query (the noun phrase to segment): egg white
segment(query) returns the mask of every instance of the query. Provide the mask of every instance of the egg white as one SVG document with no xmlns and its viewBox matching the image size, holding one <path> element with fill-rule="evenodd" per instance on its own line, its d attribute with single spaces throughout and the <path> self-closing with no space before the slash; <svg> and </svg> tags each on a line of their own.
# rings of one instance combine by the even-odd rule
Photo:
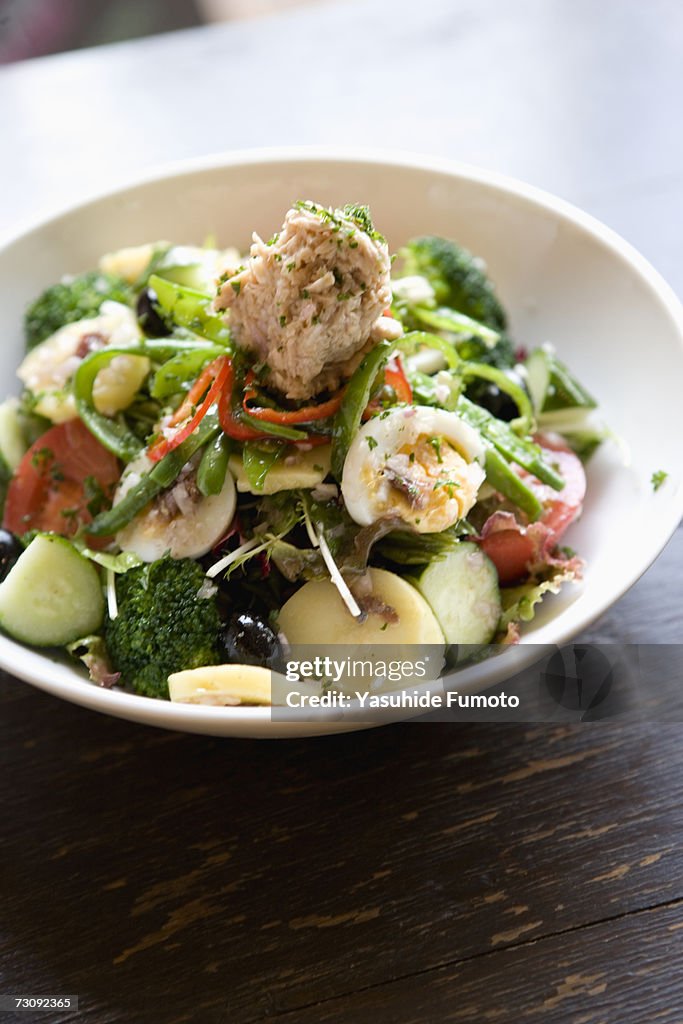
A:
<svg viewBox="0 0 683 1024">
<path fill-rule="evenodd" d="M 342 476 L 342 492 L 348 512 L 357 524 L 364 526 L 386 517 L 399 517 L 419 533 L 441 532 L 468 514 L 476 500 L 478 491 L 485 478 L 483 467 L 485 452 L 480 436 L 455 413 L 426 407 L 400 407 L 385 412 L 367 422 L 359 431 L 349 449 Z"/>
</svg>

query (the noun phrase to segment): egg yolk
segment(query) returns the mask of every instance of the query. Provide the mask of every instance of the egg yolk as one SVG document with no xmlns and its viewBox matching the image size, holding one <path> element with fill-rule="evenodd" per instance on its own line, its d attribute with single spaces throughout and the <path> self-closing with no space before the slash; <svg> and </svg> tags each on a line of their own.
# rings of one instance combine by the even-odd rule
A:
<svg viewBox="0 0 683 1024">
<path fill-rule="evenodd" d="M 415 442 L 403 444 L 396 452 L 385 457 L 377 475 L 377 465 L 369 469 L 365 481 L 383 515 L 397 514 L 419 532 L 438 532 L 447 528 L 467 514 L 474 504 L 484 474 L 477 462 L 469 463 L 449 440 L 442 437 L 420 435 Z"/>
</svg>

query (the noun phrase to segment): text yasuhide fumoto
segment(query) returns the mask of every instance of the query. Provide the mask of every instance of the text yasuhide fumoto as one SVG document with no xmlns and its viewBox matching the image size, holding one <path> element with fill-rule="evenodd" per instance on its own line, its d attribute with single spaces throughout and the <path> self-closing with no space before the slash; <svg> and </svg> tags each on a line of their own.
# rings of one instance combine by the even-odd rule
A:
<svg viewBox="0 0 683 1024">
<path fill-rule="evenodd" d="M 355 691 L 354 695 L 335 692 L 329 692 L 321 694 L 304 694 L 294 690 L 286 695 L 286 705 L 291 708 L 351 708 L 357 705 L 362 709 L 393 708 L 415 709 L 466 708 L 517 708 L 520 702 L 519 697 L 502 692 L 498 694 L 461 694 L 457 691 L 434 692 L 413 690 L 381 694 L 372 694 L 368 691 Z"/>
</svg>

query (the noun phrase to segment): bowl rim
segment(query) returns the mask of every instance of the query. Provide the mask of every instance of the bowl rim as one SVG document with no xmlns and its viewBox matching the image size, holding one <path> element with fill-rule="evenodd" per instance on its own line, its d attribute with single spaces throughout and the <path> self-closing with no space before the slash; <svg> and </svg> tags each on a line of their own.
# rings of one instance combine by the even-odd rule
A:
<svg viewBox="0 0 683 1024">
<path fill-rule="evenodd" d="M 668 282 L 634 246 L 598 219 L 568 201 L 545 190 L 505 174 L 452 159 L 389 148 L 314 145 L 248 148 L 159 163 L 79 200 L 62 205 L 51 214 L 21 221 L 0 237 L 0 253 L 36 233 L 90 207 L 160 181 L 231 167 L 285 163 L 378 165 L 436 173 L 468 181 L 509 195 L 545 210 L 591 236 L 644 280 L 671 320 L 683 348 L 683 305 Z M 46 655 L 0 635 L 0 667 L 40 689 L 96 711 L 170 729 L 221 733 L 221 727 L 235 726 L 245 736 L 253 726 L 267 736 L 266 725 L 290 724 L 295 730 L 272 729 L 272 735 L 297 734 L 297 724 L 309 735 L 363 727 L 357 724 L 342 724 L 331 716 L 322 715 L 311 722 L 274 723 L 271 718 L 270 706 L 221 707 L 175 703 L 99 687 L 74 675 L 68 696 L 64 692 L 64 680 L 45 678 Z M 579 631 L 586 628 L 622 596 L 656 560 L 677 528 L 683 514 L 683 488 L 679 487 L 661 518 L 661 524 L 647 564 L 624 576 L 619 587 L 581 615 L 570 616 L 571 606 L 529 638 L 523 638 L 514 657 L 500 657 L 458 672 L 459 685 L 469 690 L 492 685 L 537 660 L 541 651 L 567 643 Z M 21 655 L 18 663 L 11 656 L 15 648 Z"/>
</svg>

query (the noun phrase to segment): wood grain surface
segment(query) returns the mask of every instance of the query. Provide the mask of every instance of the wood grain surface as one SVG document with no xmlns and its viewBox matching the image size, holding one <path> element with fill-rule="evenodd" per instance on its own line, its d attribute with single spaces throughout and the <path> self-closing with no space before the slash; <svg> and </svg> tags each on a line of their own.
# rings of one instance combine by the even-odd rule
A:
<svg viewBox="0 0 683 1024">
<path fill-rule="evenodd" d="M 287 1024 L 432 1024 L 444 1021 L 508 1024 L 679 1024 L 683 1019 L 683 737 L 670 709 L 681 694 L 680 671 L 665 671 L 645 723 L 611 720 L 589 724 L 408 724 L 319 740 L 263 742 L 184 736 L 130 725 L 58 701 L 7 676 L 0 677 L 0 993 L 79 993 L 80 1011 L 35 1014 L 35 1022 L 99 1024 L 238 1024 L 275 1019 Z M 312 8 L 262 22 L 202 30 L 19 65 L 0 71 L 0 123 L 4 150 L 0 218 L 6 228 L 168 159 L 251 145 L 311 142 L 385 144 L 457 158 L 517 175 L 576 201 L 628 236 L 679 289 L 683 284 L 683 137 L 677 127 L 683 84 L 683 10 L 678 0 L 574 0 L 421 0 L 374 0 Z M 597 643 L 682 644 L 683 530 L 679 529 L 659 560 L 624 598 L 580 639 Z M 219 98 L 238 94 L 227 115 Z"/>
</svg>

